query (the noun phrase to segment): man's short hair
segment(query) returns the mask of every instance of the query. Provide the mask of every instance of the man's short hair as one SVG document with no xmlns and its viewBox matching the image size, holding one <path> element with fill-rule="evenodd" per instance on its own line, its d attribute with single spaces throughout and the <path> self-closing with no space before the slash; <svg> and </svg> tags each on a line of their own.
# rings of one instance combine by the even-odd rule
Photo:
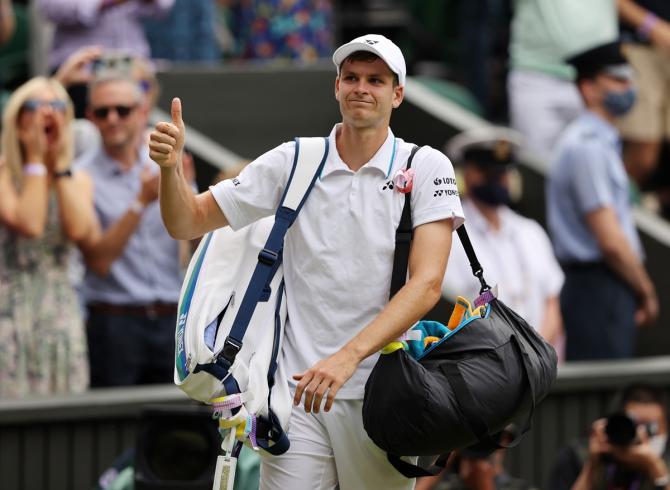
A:
<svg viewBox="0 0 670 490">
<path fill-rule="evenodd" d="M 636 383 L 628 386 L 621 391 L 618 395 L 618 409 L 623 410 L 627 404 L 631 403 L 652 404 L 660 405 L 667 414 L 668 401 L 666 393 L 660 388 L 642 383 Z"/>
<path fill-rule="evenodd" d="M 371 63 L 382 58 L 374 53 L 367 51 L 360 50 L 352 53 L 344 59 L 340 65 L 340 69 L 339 72 L 341 73 L 343 65 L 347 62 L 355 62 L 353 61 L 367 62 Z M 393 85 L 394 87 L 399 85 L 399 79 L 398 75 L 389 68 L 389 69 L 393 75 Z"/>
<path fill-rule="evenodd" d="M 88 90 L 88 103 L 90 106 L 91 96 L 95 89 L 104 84 L 115 82 L 125 82 L 129 84 L 133 87 L 133 95 L 137 103 L 142 103 L 145 96 L 138 82 L 134 79 L 121 72 L 115 72 L 109 71 L 102 76 L 96 77 L 89 83 Z"/>
</svg>

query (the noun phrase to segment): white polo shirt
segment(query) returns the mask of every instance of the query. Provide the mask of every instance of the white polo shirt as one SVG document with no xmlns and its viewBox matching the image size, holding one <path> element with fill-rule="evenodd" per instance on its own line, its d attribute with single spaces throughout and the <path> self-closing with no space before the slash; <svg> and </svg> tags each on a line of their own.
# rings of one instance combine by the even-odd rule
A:
<svg viewBox="0 0 670 490">
<path fill-rule="evenodd" d="M 544 317 L 546 300 L 558 295 L 565 279 L 555 257 L 547 234 L 537 222 L 521 216 L 507 207 L 502 207 L 498 210 L 501 226 L 499 230 L 494 230 L 471 201 L 465 200 L 462 205 L 468 222 L 468 234 L 484 271 L 484 277 L 490 286 L 498 285 L 498 297 L 524 318 L 534 328 L 539 329 Z M 452 248 L 443 285 L 443 294 L 452 299 L 459 295 L 465 297 L 471 301 L 478 296 L 480 285 L 478 280 L 473 276 L 467 257 L 458 237 L 454 235 Z"/>
<path fill-rule="evenodd" d="M 340 159 L 334 139 L 340 125 L 336 125 L 329 136 L 329 153 L 322 172 L 296 221 L 287 233 L 284 251 L 284 269 L 287 297 L 288 318 L 281 361 L 290 376 L 304 371 L 320 360 L 333 354 L 376 317 L 388 302 L 395 246 L 395 232 L 400 220 L 405 196 L 389 185 L 396 171 L 405 167 L 413 145 L 395 137 L 389 128 L 386 140 L 376 154 L 358 172 L 354 172 Z M 221 182 L 209 189 L 234 230 L 273 213 L 278 205 L 292 167 L 295 143 L 289 142 L 269 151 L 247 166 L 237 178 Z M 411 197 L 413 227 L 430 222 L 453 218 L 455 228 L 463 222 L 463 214 L 455 184 L 453 167 L 447 157 L 435 149 L 424 147 L 416 155 L 412 164 L 416 172 Z M 359 399 L 363 397 L 365 383 L 376 360 L 376 355 L 363 361 L 354 375 L 339 391 L 338 399 Z"/>
</svg>

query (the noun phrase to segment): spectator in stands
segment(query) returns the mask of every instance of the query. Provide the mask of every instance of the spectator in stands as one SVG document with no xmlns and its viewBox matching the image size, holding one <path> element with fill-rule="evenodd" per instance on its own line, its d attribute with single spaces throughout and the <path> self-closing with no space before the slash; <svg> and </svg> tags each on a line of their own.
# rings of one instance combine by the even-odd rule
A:
<svg viewBox="0 0 670 490">
<path fill-rule="evenodd" d="M 461 165 L 468 199 L 463 200 L 463 210 L 469 223 L 469 234 L 490 284 L 497 284 L 499 297 L 522 316 L 550 342 L 556 344 L 562 336 L 562 324 L 558 297 L 565 278 L 554 256 L 549 239 L 539 224 L 516 213 L 510 207 L 510 172 L 522 141 L 521 135 L 514 130 L 500 127 L 484 127 L 463 132 L 449 141 L 445 151 L 455 163 Z M 480 284 L 472 274 L 466 254 L 459 240 L 455 240 L 443 284 L 443 294 L 452 298 L 461 295 L 472 301 L 478 296 Z"/>
<path fill-rule="evenodd" d="M 238 49 L 240 57 L 245 59 L 284 60 L 296 60 L 307 63 L 331 56 L 333 47 L 333 9 L 331 0 L 296 0 L 289 2 L 280 2 L 264 0 L 241 1 L 237 0 L 226 1 L 232 13 L 234 34 L 239 45 Z"/>
<path fill-rule="evenodd" d="M 14 32 L 15 26 L 15 18 L 11 0 L 0 0 L 0 46 L 8 42 L 11 38 Z"/>
<path fill-rule="evenodd" d="M 71 54 L 60 66 L 53 77 L 57 80 L 67 89 L 73 86 L 82 85 L 86 85 L 92 81 L 94 74 L 91 68 L 92 64 L 102 56 L 104 52 L 103 48 L 99 46 L 85 46 Z M 87 119 L 80 117 L 73 120 L 72 124 L 74 136 L 74 157 L 75 159 L 93 148 L 97 148 L 100 144 L 100 136 L 96 127 Z"/>
<path fill-rule="evenodd" d="M 599 419 L 592 424 L 588 442 L 573 442 L 559 452 L 550 477 L 548 488 L 552 490 L 631 489 L 649 489 L 670 490 L 670 453 L 667 446 L 668 429 L 666 397 L 661 390 L 647 385 L 638 384 L 627 387 L 619 396 L 622 401 L 615 407 L 616 413 L 606 419 Z"/>
<path fill-rule="evenodd" d="M 147 106 L 141 89 L 136 81 L 109 72 L 106 78 L 97 79 L 90 87 L 90 106 L 87 113 L 102 134 L 102 146 L 95 152 L 85 155 L 77 164 L 93 177 L 95 188 L 94 202 L 102 230 L 82 247 L 87 266 L 84 293 L 89 315 L 87 328 L 90 354 L 92 387 L 170 382 L 172 378 L 177 302 L 181 285 L 178 242 L 169 237 L 163 225 L 156 200 L 158 195 L 158 172 L 149 163 L 147 148 L 143 140 Z"/>
<path fill-rule="evenodd" d="M 563 61 L 567 56 L 593 46 L 614 40 L 618 35 L 618 30 L 614 0 L 594 0 L 583 2 L 557 2 L 553 0 L 515 0 L 509 49 L 511 66 L 508 82 L 508 94 L 511 125 L 523 134 L 530 149 L 548 163 L 552 149 L 561 131 L 580 113 L 583 105 L 572 81 L 575 71 Z"/>
<path fill-rule="evenodd" d="M 0 337 L 0 398 L 17 397 L 33 394 L 76 392 L 84 390 L 89 382 L 84 329 L 76 295 L 69 282 L 66 258 L 72 243 L 86 240 L 93 228 L 92 183 L 84 173 L 71 171 L 73 146 L 70 126 L 73 116 L 72 104 L 63 88 L 58 82 L 39 77 L 31 80 L 16 90 L 9 99 L 3 112 L 2 161 L 0 169 Z"/>
<path fill-rule="evenodd" d="M 141 23 L 141 17 L 161 16 L 167 14 L 174 4 L 174 0 L 37 0 L 37 6 L 44 16 L 55 24 L 55 32 L 49 56 L 49 68 L 54 71 L 73 53 L 84 46 L 99 45 L 108 50 L 122 51 L 139 57 L 149 57 L 150 51 Z M 76 116 L 83 117 L 86 104 L 86 84 L 77 84 L 71 86 L 69 91 L 77 109 Z"/>
<path fill-rule="evenodd" d="M 566 280 L 560 299 L 567 338 L 566 360 L 626 358 L 633 356 L 636 326 L 653 324 L 658 314 L 658 304 L 654 287 L 642 263 L 643 253 L 629 204 L 628 181 L 620 154 L 619 134 L 613 124 L 616 116 L 621 115 L 634 104 L 634 91 L 631 84 L 633 70 L 621 54 L 619 41 L 592 48 L 569 59 L 577 72 L 577 84 L 586 107 L 582 115 L 567 128 L 559 141 L 548 181 L 547 203 L 548 221 L 556 254 L 566 274 Z"/>
<path fill-rule="evenodd" d="M 216 63 L 220 60 L 221 55 L 216 35 L 217 12 L 216 0 L 175 0 L 174 8 L 165 19 L 145 19 L 144 24 L 145 33 L 151 48 L 151 55 L 153 59 L 167 60 L 175 62 L 185 62 Z"/>
<path fill-rule="evenodd" d="M 625 142 L 624 159 L 629 175 L 639 185 L 645 184 L 658 163 L 663 138 L 670 138 L 670 3 L 662 0 L 617 0 L 622 26 L 622 38 L 628 42 L 624 48 L 626 57 L 635 69 L 638 93 L 637 101 L 633 109 L 617 123 Z"/>
</svg>

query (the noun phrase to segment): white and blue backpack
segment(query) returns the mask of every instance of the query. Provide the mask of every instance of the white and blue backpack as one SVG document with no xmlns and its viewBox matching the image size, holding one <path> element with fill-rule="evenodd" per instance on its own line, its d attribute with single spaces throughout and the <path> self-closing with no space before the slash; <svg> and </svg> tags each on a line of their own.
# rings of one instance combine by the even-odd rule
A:
<svg viewBox="0 0 670 490">
<path fill-rule="evenodd" d="M 286 435 L 292 404 L 287 377 L 278 361 L 286 317 L 286 299 L 282 269 L 282 253 L 285 234 L 297 217 L 324 165 L 328 152 L 328 140 L 324 138 L 296 138 L 293 166 L 284 194 L 274 217 L 265 218 L 237 231 L 227 227 L 216 230 L 204 236 L 189 265 L 180 296 L 176 331 L 175 384 L 191 398 L 213 405 L 225 441 L 223 448 L 229 454 L 237 455 L 242 443 L 274 455 L 284 453 L 290 445 Z"/>
</svg>

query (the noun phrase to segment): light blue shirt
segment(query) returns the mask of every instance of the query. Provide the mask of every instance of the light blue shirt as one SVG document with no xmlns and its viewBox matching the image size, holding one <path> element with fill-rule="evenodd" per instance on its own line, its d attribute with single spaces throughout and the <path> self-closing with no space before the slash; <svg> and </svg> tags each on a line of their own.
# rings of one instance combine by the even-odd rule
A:
<svg viewBox="0 0 670 490">
<path fill-rule="evenodd" d="M 86 273 L 83 294 L 85 302 L 103 302 L 115 304 L 147 304 L 155 301 L 177 303 L 181 286 L 178 242 L 168 235 L 161 218 L 159 204 L 155 201 L 147 206 L 137 227 L 129 239 L 120 257 L 112 263 L 108 277 L 101 278 L 88 269 Z M 94 184 L 94 202 L 97 215 L 103 229 L 107 229 L 125 214 L 140 192 L 142 168 L 148 164 L 155 168 L 155 164 L 149 160 L 148 151 L 142 151 L 136 163 L 130 170 L 123 172 L 118 162 L 110 157 L 101 149 L 83 155 L 74 166 L 90 174 Z"/>
<path fill-rule="evenodd" d="M 585 221 L 585 214 L 603 207 L 611 207 L 615 212 L 619 223 L 632 248 L 641 259 L 643 254 L 641 244 L 633 219 L 629 195 L 629 182 L 621 157 L 621 145 L 618 130 L 606 121 L 590 111 L 586 111 L 567 127 L 557 144 L 547 184 L 547 208 L 549 229 L 557 258 L 562 262 L 596 262 L 604 259 L 595 237 Z"/>
</svg>

